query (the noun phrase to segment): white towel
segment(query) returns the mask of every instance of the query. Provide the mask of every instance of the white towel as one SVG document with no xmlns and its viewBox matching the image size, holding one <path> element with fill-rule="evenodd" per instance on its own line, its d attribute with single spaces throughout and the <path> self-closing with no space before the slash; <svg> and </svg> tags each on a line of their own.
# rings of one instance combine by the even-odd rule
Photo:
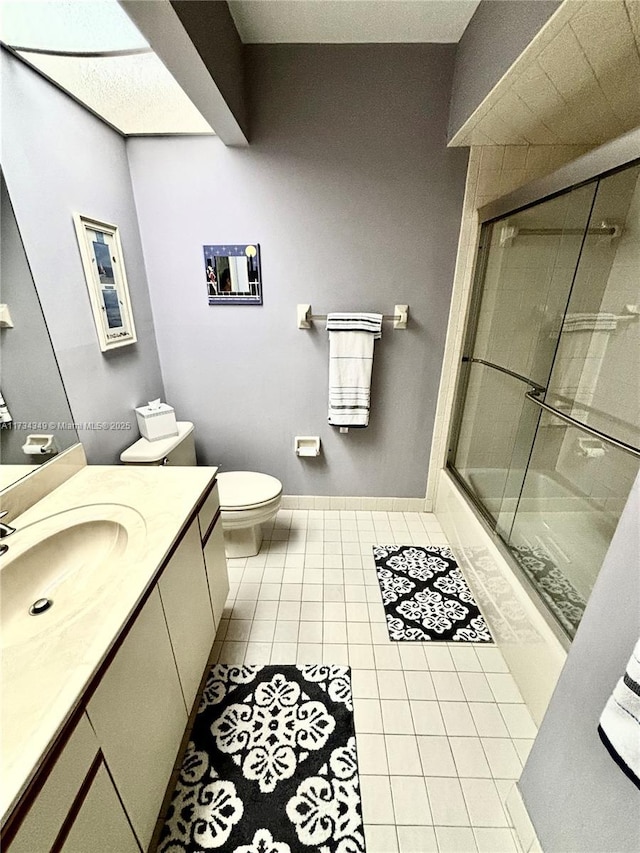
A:
<svg viewBox="0 0 640 853">
<path fill-rule="evenodd" d="M 0 423 L 12 423 L 12 417 L 10 413 L 3 397 L 2 393 L 0 391 Z"/>
<path fill-rule="evenodd" d="M 369 313 L 332 313 L 327 316 L 327 328 L 329 332 L 330 361 L 329 366 L 329 400 L 328 421 L 331 425 L 339 427 L 368 427 L 370 406 L 370 387 L 373 358 L 374 340 L 381 337 L 382 315 Z"/>
<path fill-rule="evenodd" d="M 638 641 L 622 678 L 620 678 L 600 717 L 599 732 L 603 742 L 615 760 L 634 783 L 640 787 L 640 641 Z"/>
</svg>

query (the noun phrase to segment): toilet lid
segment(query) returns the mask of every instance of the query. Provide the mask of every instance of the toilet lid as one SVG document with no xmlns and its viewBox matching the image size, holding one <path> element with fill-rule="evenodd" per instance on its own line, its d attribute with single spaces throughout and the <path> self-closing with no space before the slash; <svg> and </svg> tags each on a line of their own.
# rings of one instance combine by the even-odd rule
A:
<svg viewBox="0 0 640 853">
<path fill-rule="evenodd" d="M 254 472 L 236 471 L 234 472 L 224 472 L 217 475 L 220 503 L 221 509 L 228 509 L 249 508 L 272 500 L 282 493 L 282 483 L 273 476 Z"/>
</svg>

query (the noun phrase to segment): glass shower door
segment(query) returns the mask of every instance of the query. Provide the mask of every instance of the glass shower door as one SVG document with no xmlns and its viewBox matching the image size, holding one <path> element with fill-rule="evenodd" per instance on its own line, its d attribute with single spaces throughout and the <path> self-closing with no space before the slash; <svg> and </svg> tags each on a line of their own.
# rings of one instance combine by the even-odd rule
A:
<svg viewBox="0 0 640 853">
<path fill-rule="evenodd" d="M 595 192 L 595 185 L 587 185 L 483 227 L 474 290 L 481 298 L 468 334 L 458 395 L 457 427 L 449 454 L 449 464 L 474 502 L 495 528 L 504 533 L 510 531 L 541 411 L 524 394 L 534 388 L 546 388 L 558 339 L 560 327 L 574 277 Z M 548 236 L 542 244 L 538 236 L 543 230 Z"/>
<path fill-rule="evenodd" d="M 567 310 L 560 325 L 557 351 L 545 396 L 539 398 L 545 403 L 514 520 L 506 538 L 516 558 L 570 635 L 575 632 L 640 465 L 640 456 L 632 451 L 640 446 L 640 239 L 640 168 L 636 165 L 600 180 Z"/>
</svg>

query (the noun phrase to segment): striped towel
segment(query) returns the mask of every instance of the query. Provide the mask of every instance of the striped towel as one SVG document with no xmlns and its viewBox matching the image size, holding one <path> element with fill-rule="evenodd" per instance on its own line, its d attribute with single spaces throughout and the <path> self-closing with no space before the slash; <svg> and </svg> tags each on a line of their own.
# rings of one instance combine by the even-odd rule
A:
<svg viewBox="0 0 640 853">
<path fill-rule="evenodd" d="M 598 730 L 603 742 L 616 762 L 635 784 L 640 788 L 640 641 L 638 641 L 623 676 L 618 682 L 601 715 Z"/>
<path fill-rule="evenodd" d="M 0 393 L 0 423 L 12 423 L 12 417 L 9 411 L 5 401 L 1 392 Z"/>
<path fill-rule="evenodd" d="M 330 344 L 329 385 L 329 400 L 328 421 L 332 426 L 364 428 L 368 426 L 370 406 L 370 387 L 373 358 L 374 340 L 381 337 L 382 315 L 373 313 L 332 313 L 327 316 Z"/>
</svg>

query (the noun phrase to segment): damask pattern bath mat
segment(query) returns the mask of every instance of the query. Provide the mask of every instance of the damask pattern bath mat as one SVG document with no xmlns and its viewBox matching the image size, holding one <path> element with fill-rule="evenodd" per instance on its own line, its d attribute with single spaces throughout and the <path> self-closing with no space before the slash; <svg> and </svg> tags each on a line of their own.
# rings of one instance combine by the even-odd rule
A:
<svg viewBox="0 0 640 853">
<path fill-rule="evenodd" d="M 399 545 L 373 547 L 377 575 L 380 586 L 390 639 L 395 641 L 492 642 L 492 638 L 485 621 L 449 548 L 432 546 L 427 547 Z"/>
<path fill-rule="evenodd" d="M 361 853 L 365 848 L 361 811 L 350 675 L 348 666 L 310 665 L 233 666 L 217 664 L 211 668 L 157 850 L 161 853 L 200 853 L 213 850 L 228 853 Z"/>
</svg>

